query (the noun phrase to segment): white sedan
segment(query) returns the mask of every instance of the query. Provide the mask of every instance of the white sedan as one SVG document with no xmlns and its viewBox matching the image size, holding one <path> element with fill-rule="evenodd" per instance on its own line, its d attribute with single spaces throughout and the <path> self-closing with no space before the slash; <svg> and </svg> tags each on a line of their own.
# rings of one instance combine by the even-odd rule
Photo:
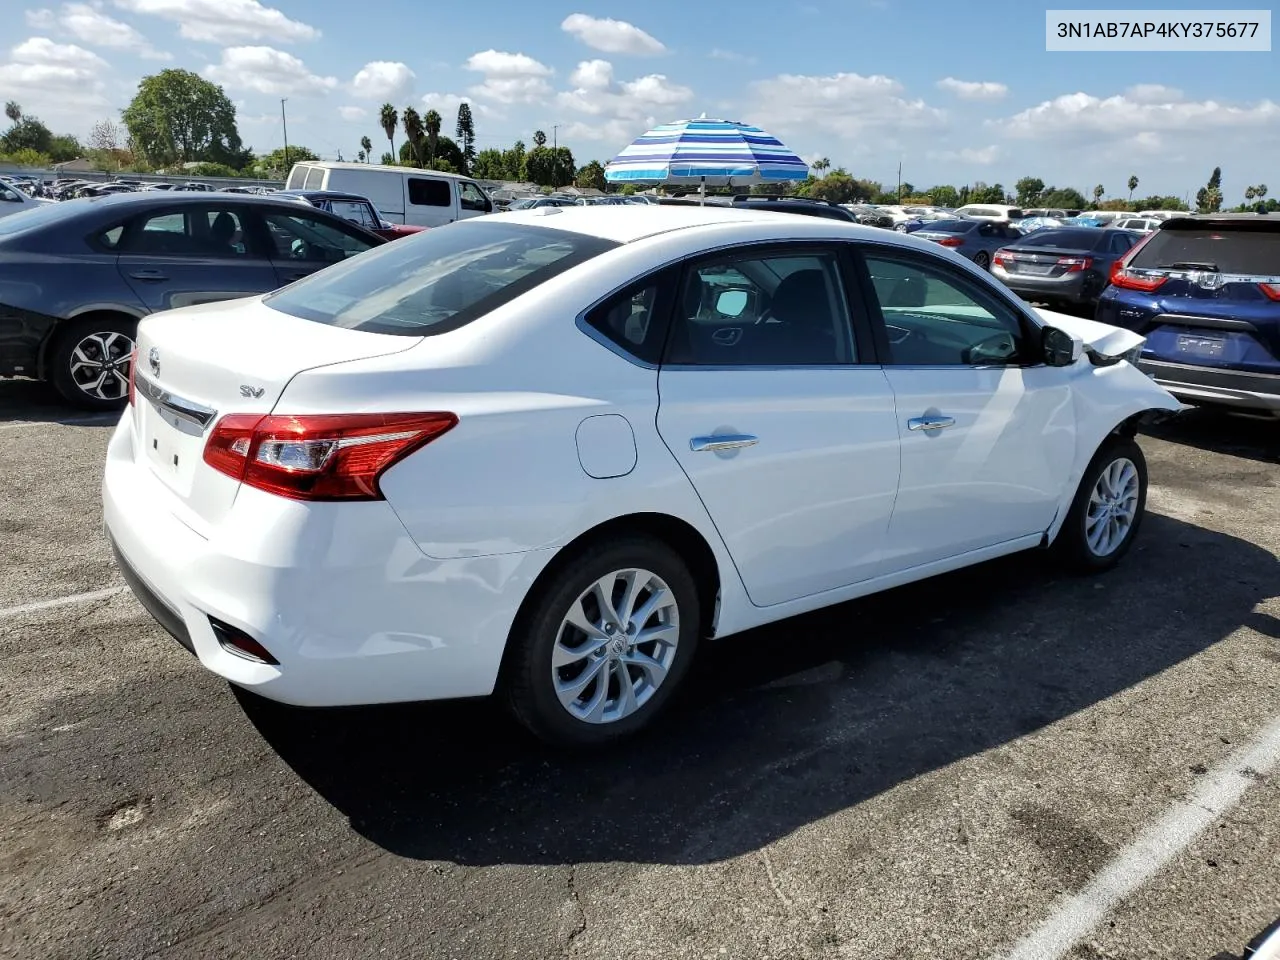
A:
<svg viewBox="0 0 1280 960">
<path fill-rule="evenodd" d="M 542 209 L 469 220 L 379 248 L 265 296 L 151 315 L 140 324 L 131 402 L 110 443 L 103 486 L 105 521 L 123 573 L 144 606 L 212 672 L 269 698 L 311 707 L 501 694 L 534 732 L 556 743 L 598 743 L 636 730 L 659 714 L 686 674 L 700 642 L 1018 551 L 1052 546 L 1080 570 L 1105 570 L 1128 550 L 1142 521 L 1148 476 L 1133 433 L 1141 418 L 1181 406 L 1130 363 L 1143 338 L 1110 326 L 1034 311 L 982 271 L 924 240 L 832 220 L 718 207 L 595 207 Z"/>
<path fill-rule="evenodd" d="M 30 196 L 14 183 L 4 180 L 0 180 L 0 218 L 36 209 L 54 202 L 48 199 L 34 198 Z"/>
</svg>

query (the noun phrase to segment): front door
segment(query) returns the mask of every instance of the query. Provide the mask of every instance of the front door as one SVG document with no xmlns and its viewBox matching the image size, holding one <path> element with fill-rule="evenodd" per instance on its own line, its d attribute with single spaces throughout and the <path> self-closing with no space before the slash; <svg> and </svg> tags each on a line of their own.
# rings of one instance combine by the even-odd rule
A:
<svg viewBox="0 0 1280 960">
<path fill-rule="evenodd" d="M 962 270 L 933 257 L 868 245 L 864 259 L 880 316 L 876 321 L 887 375 L 895 396 L 902 455 L 902 474 L 887 542 L 888 564 L 897 571 L 1045 532 L 1054 520 L 1074 458 L 1075 420 L 1067 371 L 1038 363 L 1030 320 Z"/>
<path fill-rule="evenodd" d="M 278 286 L 275 272 L 259 241 L 248 205 L 211 203 L 207 204 L 184 204 L 142 215 L 125 224 L 116 246 L 118 270 L 150 312 L 262 294 Z"/>
<path fill-rule="evenodd" d="M 279 285 L 285 285 L 369 249 L 375 245 L 364 233 L 329 217 L 303 209 L 296 211 L 264 211 L 263 218 L 272 248 L 271 255 Z"/>
<path fill-rule="evenodd" d="M 840 257 L 834 250 L 796 244 L 717 255 L 690 265 L 684 275 L 659 376 L 658 431 L 695 488 L 727 546 L 752 602 L 763 607 L 823 592 L 875 576 L 881 570 L 884 543 L 898 482 L 899 446 L 892 395 L 883 369 L 866 361 L 871 351 L 864 317 L 851 318 Z"/>
</svg>

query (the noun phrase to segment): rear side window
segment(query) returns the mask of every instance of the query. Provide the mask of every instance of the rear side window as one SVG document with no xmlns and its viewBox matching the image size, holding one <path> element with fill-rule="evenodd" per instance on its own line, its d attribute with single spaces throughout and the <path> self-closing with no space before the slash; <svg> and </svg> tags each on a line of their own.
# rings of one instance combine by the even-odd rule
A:
<svg viewBox="0 0 1280 960">
<path fill-rule="evenodd" d="M 1099 238 L 1099 231 L 1092 229 L 1047 229 L 1028 235 L 1019 241 L 1019 246 L 1083 249 L 1093 249 Z"/>
<path fill-rule="evenodd" d="M 442 180 L 410 177 L 408 181 L 409 203 L 416 205 L 448 207 L 452 205 L 452 197 L 449 182 Z"/>
<path fill-rule="evenodd" d="M 624 352 L 641 361 L 655 365 L 661 362 L 674 288 L 678 278 L 671 269 L 639 281 L 588 312 L 584 319 L 589 326 Z"/>
<path fill-rule="evenodd" d="M 314 167 L 309 169 L 304 184 L 304 188 L 309 190 L 320 189 L 324 178 L 324 168 Z"/>
<path fill-rule="evenodd" d="M 293 190 L 302 189 L 306 179 L 307 171 L 311 168 L 299 165 L 292 170 L 287 184 L 287 189 Z"/>
<path fill-rule="evenodd" d="M 1170 229 L 1166 226 L 1154 233 L 1135 255 L 1131 267 L 1157 269 L 1184 266 L 1188 269 L 1216 270 L 1223 273 L 1267 276 L 1280 275 L 1280 230 L 1273 226 L 1268 229 L 1253 229 L 1222 226 Z"/>
<path fill-rule="evenodd" d="M 511 223 L 493 223 L 484 218 L 420 233 L 312 275 L 268 297 L 264 302 L 278 311 L 328 325 L 370 332 L 419 337 L 456 329 L 568 269 L 617 246 L 614 242 L 581 234 Z"/>
</svg>

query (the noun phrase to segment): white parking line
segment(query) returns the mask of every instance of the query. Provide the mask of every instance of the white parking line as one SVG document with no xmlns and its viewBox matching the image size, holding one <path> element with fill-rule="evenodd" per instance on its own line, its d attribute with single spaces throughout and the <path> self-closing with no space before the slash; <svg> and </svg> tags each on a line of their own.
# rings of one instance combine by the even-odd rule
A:
<svg viewBox="0 0 1280 960">
<path fill-rule="evenodd" d="M 1059 899 L 1047 920 L 1004 955 L 1005 960 L 1058 960 L 1099 925 L 1119 902 L 1135 892 L 1141 885 L 1186 850 L 1205 829 L 1239 802 L 1246 791 L 1280 762 L 1280 717 L 1272 721 L 1252 744 L 1236 751 L 1204 775 L 1190 796 L 1170 809 L 1161 819 L 1147 828 L 1079 893 Z"/>
<path fill-rule="evenodd" d="M 54 599 L 0 609 L 0 619 L 41 611 L 71 604 L 107 599 L 127 591 L 128 587 L 118 586 L 112 588 L 76 594 Z"/>
</svg>

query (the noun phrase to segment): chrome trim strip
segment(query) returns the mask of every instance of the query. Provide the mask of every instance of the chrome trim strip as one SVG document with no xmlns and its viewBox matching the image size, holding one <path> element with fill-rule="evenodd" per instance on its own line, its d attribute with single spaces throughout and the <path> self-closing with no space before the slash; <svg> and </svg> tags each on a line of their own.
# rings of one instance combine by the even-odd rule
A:
<svg viewBox="0 0 1280 960">
<path fill-rule="evenodd" d="M 135 371 L 135 391 L 156 406 L 174 416 L 203 428 L 207 427 L 217 415 L 217 410 L 210 408 L 167 391 L 139 371 Z"/>
</svg>

